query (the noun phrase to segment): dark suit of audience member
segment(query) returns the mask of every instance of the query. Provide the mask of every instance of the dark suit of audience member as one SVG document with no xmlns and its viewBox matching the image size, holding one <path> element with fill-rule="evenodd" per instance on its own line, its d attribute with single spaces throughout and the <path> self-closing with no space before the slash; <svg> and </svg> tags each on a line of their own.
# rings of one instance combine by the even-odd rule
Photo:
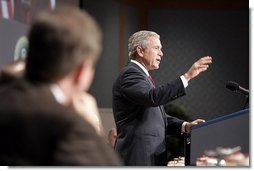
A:
<svg viewBox="0 0 254 171">
<path fill-rule="evenodd" d="M 65 165 L 69 166 L 78 165 L 82 166 L 86 165 L 93 166 L 102 165 L 104 166 L 119 165 L 119 160 L 114 152 L 105 141 L 102 137 L 98 136 L 93 127 L 81 117 L 71 108 L 63 106 L 57 102 L 49 89 L 46 85 L 35 86 L 24 80 L 14 80 L 10 83 L 0 87 L 0 97 L 1 101 L 0 106 L 0 133 L 1 137 L 0 146 L 0 165 L 19 166 L 60 166 Z"/>
<path fill-rule="evenodd" d="M 76 165 L 89 166 L 104 166 L 121 165 L 121 161 L 117 155 L 107 143 L 106 138 L 99 136 L 93 126 L 74 109 L 72 102 L 75 95 L 82 93 L 86 93 L 93 79 L 94 67 L 101 50 L 101 31 L 92 17 L 85 12 L 73 7 L 58 7 L 53 12 L 41 12 L 32 25 L 29 34 L 29 47 L 24 74 L 22 78 L 13 78 L 12 80 L 0 85 L 0 133 L 1 137 L 0 146 L 0 165 L 29 166 L 33 165 L 48 166 Z M 84 99 L 86 104 L 89 104 L 97 110 L 96 106 L 92 98 Z"/>
<path fill-rule="evenodd" d="M 179 78 L 169 83 L 157 87 L 150 76 L 148 71 L 158 69 L 163 55 L 161 48 L 160 38 L 158 34 L 148 31 L 141 31 L 132 35 L 129 40 L 129 55 L 131 60 L 126 67 L 123 68 L 116 80 L 113 86 L 113 111 L 118 133 L 115 148 L 124 161 L 125 165 L 136 166 L 167 166 L 166 137 L 167 134 L 180 134 L 190 130 L 192 125 L 204 122 L 204 120 L 198 119 L 190 123 L 168 115 L 165 113 L 163 105 L 185 94 L 185 88 L 188 84 L 189 80 L 195 77 L 201 72 L 206 70 L 211 61 L 211 57 L 205 57 L 195 62 L 188 72 Z"/>
</svg>

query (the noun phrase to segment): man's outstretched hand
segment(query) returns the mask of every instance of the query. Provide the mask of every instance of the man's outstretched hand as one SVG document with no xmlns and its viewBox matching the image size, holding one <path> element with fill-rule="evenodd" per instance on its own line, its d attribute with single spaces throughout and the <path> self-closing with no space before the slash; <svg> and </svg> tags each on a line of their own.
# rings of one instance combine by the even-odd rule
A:
<svg viewBox="0 0 254 171">
<path fill-rule="evenodd" d="M 189 70 L 184 74 L 184 76 L 186 79 L 188 81 L 194 78 L 200 74 L 202 72 L 206 71 L 208 68 L 210 63 L 211 65 L 212 61 L 212 57 L 208 56 L 201 58 L 193 64 Z"/>
</svg>

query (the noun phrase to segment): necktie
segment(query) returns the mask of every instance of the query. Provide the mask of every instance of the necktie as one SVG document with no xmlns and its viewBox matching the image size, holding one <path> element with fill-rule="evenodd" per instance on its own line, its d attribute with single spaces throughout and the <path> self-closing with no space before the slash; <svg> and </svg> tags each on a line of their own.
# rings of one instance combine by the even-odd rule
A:
<svg viewBox="0 0 254 171">
<path fill-rule="evenodd" d="M 151 75 L 148 76 L 148 77 L 152 83 L 153 85 L 153 87 L 155 87 L 155 83 Z"/>
</svg>

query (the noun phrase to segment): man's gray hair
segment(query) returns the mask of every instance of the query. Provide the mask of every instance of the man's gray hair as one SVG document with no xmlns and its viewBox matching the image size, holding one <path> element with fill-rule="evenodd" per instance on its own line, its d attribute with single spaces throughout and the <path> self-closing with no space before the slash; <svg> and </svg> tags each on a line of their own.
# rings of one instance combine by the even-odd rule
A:
<svg viewBox="0 0 254 171">
<path fill-rule="evenodd" d="M 145 49 L 146 48 L 147 48 L 149 42 L 148 41 L 149 38 L 151 37 L 155 37 L 160 38 L 160 37 L 157 33 L 150 31 L 139 31 L 135 33 L 129 38 L 128 43 L 128 48 L 129 58 L 131 59 L 135 59 L 136 55 L 136 50 L 139 45 L 140 47 Z"/>
</svg>

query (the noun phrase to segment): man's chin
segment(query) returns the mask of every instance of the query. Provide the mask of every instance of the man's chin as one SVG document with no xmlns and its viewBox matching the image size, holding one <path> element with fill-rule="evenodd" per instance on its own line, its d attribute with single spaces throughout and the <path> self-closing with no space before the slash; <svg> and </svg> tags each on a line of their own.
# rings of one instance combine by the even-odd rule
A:
<svg viewBox="0 0 254 171">
<path fill-rule="evenodd" d="M 155 65 L 154 70 L 159 69 L 159 65 L 157 66 L 156 67 Z"/>
<path fill-rule="evenodd" d="M 159 69 L 159 67 L 155 67 L 157 68 L 153 68 L 148 71 L 150 71 Z"/>
<path fill-rule="evenodd" d="M 148 71 L 155 70 L 159 69 L 159 65 L 155 66 L 151 66 Z"/>
</svg>

